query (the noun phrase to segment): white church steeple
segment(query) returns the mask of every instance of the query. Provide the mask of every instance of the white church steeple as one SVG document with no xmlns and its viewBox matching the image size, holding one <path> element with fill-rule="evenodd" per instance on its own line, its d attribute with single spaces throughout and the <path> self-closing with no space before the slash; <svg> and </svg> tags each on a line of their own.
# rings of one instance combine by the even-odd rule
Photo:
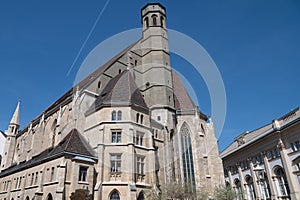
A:
<svg viewBox="0 0 300 200">
<path fill-rule="evenodd" d="M 10 122 L 10 125 L 15 125 L 19 127 L 20 125 L 20 101 L 19 99 L 17 106 Z"/>
<path fill-rule="evenodd" d="M 10 122 L 8 127 L 6 140 L 4 148 L 4 153 L 1 164 L 1 170 L 2 170 L 9 167 L 13 164 L 14 155 L 16 142 L 16 136 L 18 132 L 20 125 L 20 99 L 17 104 L 17 106 L 13 115 Z"/>
</svg>

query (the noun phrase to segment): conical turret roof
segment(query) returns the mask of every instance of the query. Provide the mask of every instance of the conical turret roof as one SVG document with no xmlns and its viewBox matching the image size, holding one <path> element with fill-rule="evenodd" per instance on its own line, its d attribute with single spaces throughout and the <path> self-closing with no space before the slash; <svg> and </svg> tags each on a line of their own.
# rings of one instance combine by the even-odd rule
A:
<svg viewBox="0 0 300 200">
<path fill-rule="evenodd" d="M 19 125 L 20 125 L 20 101 L 19 99 L 17 106 L 10 122 L 10 124 Z"/>
</svg>

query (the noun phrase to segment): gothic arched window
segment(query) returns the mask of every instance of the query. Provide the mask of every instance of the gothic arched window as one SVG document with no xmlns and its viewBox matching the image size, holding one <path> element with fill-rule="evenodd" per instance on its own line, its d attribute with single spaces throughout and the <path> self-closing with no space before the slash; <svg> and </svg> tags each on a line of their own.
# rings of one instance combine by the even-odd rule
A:
<svg viewBox="0 0 300 200">
<path fill-rule="evenodd" d="M 185 123 L 184 123 L 181 128 L 180 135 L 181 133 L 181 143 L 182 157 L 183 169 L 184 177 L 184 181 L 187 185 L 192 187 L 188 189 L 194 191 L 195 189 L 195 182 L 194 167 L 193 154 L 191 141 L 190 132 L 187 124 Z"/>
<path fill-rule="evenodd" d="M 120 200 L 119 193 L 117 191 L 113 191 L 115 192 L 112 192 L 110 196 L 110 200 Z"/>
<path fill-rule="evenodd" d="M 112 113 L 111 120 L 114 121 L 116 120 L 116 111 L 113 111 Z"/>
<path fill-rule="evenodd" d="M 139 113 L 137 113 L 136 116 L 136 121 L 138 124 L 139 120 Z"/>
</svg>

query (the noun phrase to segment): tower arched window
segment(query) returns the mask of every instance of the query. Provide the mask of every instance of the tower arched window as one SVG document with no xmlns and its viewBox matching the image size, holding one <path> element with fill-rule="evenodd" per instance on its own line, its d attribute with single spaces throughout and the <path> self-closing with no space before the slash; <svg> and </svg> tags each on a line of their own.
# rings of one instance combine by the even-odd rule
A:
<svg viewBox="0 0 300 200">
<path fill-rule="evenodd" d="M 160 20 L 161 22 L 161 24 L 160 24 L 163 29 L 164 25 L 164 17 L 161 16 Z"/>
<path fill-rule="evenodd" d="M 119 110 L 117 114 L 119 114 L 117 116 L 117 120 L 122 120 L 122 112 L 120 111 Z"/>
<path fill-rule="evenodd" d="M 152 15 L 153 26 L 157 26 L 157 15 Z"/>
<path fill-rule="evenodd" d="M 111 115 L 112 115 L 111 118 L 112 121 L 115 121 L 116 119 L 116 111 L 113 111 Z"/>
<path fill-rule="evenodd" d="M 184 178 L 184 182 L 185 182 L 187 186 L 189 186 L 188 190 L 193 192 L 194 190 L 195 192 L 195 179 L 194 168 L 193 153 L 191 141 L 190 133 L 188 125 L 185 123 L 184 123 L 181 128 L 180 132 L 181 138 L 181 149 L 182 159 Z"/>
<path fill-rule="evenodd" d="M 150 27 L 149 26 L 149 18 L 147 16 L 144 21 L 145 23 L 146 28 Z"/>
<path fill-rule="evenodd" d="M 110 200 L 120 200 L 120 197 L 118 192 L 117 191 L 113 191 L 110 196 Z"/>
<path fill-rule="evenodd" d="M 145 116 L 141 115 L 140 118 L 140 123 L 143 124 L 143 117 Z"/>
<path fill-rule="evenodd" d="M 136 121 L 138 124 L 139 120 L 139 116 L 140 116 L 138 112 L 136 115 Z"/>
</svg>

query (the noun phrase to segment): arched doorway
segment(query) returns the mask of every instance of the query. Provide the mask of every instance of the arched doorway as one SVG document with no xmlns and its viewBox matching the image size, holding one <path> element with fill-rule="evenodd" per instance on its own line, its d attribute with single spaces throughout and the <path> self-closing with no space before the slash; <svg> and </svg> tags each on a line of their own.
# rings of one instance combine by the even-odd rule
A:
<svg viewBox="0 0 300 200">
<path fill-rule="evenodd" d="M 50 192 L 47 196 L 46 200 L 53 200 L 53 198 Z"/>
<path fill-rule="evenodd" d="M 141 191 L 138 197 L 137 200 L 145 200 L 144 194 L 143 190 L 142 193 Z"/>
<path fill-rule="evenodd" d="M 117 190 L 115 190 L 111 193 L 110 198 L 110 200 L 120 200 L 120 198 L 119 194 Z"/>
</svg>

